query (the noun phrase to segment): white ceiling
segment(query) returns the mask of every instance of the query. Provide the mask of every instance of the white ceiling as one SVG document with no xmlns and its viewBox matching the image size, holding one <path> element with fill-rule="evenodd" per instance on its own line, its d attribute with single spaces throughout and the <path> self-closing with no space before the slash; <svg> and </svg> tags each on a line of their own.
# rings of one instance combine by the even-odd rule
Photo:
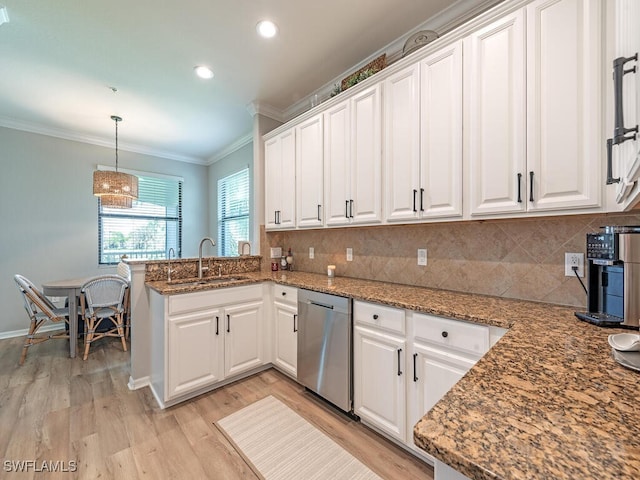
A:
<svg viewBox="0 0 640 480">
<path fill-rule="evenodd" d="M 114 126 L 110 116 L 116 114 L 125 119 L 119 126 L 120 148 L 205 164 L 240 138 L 251 134 L 252 119 L 247 106 L 253 102 L 284 112 L 313 92 L 328 84 L 392 43 L 455 3 L 448 12 L 470 11 L 495 0 L 184 0 L 177 2 L 150 0 L 0 0 L 7 8 L 9 22 L 0 25 L 0 125 L 99 144 L 113 145 Z M 267 17 L 279 26 L 279 36 L 265 40 L 256 34 L 256 22 Z M 213 80 L 201 80 L 192 73 L 194 65 L 208 64 L 216 74 Z"/>
</svg>

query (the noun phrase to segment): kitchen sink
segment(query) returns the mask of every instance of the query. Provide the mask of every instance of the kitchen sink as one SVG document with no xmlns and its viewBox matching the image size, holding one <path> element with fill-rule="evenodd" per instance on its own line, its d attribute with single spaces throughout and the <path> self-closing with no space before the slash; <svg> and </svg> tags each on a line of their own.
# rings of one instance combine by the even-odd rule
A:
<svg viewBox="0 0 640 480">
<path fill-rule="evenodd" d="M 220 277 L 216 277 L 199 279 L 178 279 L 168 282 L 169 285 L 176 286 L 192 286 L 207 285 L 211 285 L 241 281 L 246 279 L 246 277 L 240 276 L 224 276 Z"/>
</svg>

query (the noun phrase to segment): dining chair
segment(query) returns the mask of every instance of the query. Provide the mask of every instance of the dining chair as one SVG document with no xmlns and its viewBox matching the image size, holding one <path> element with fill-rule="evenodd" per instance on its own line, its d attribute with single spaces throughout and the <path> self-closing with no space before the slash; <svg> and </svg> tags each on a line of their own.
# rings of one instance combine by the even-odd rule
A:
<svg viewBox="0 0 640 480">
<path fill-rule="evenodd" d="M 41 326 L 48 321 L 55 323 L 60 322 L 68 324 L 69 311 L 68 308 L 58 308 L 30 281 L 22 275 L 16 274 L 14 279 L 23 297 L 24 307 L 30 319 L 30 326 L 22 351 L 19 363 L 23 365 L 30 346 L 52 339 L 69 339 L 68 331 L 64 330 L 61 332 L 55 331 L 55 333 L 36 335 Z"/>
<path fill-rule="evenodd" d="M 125 334 L 126 338 L 129 338 L 130 334 L 131 312 L 130 314 L 130 297 L 131 271 L 130 267 L 126 262 L 120 261 L 117 266 L 117 274 L 125 279 L 128 283 L 129 288 L 127 290 L 125 294 L 124 305 L 125 313 L 124 311 L 125 325 Z"/>
<path fill-rule="evenodd" d="M 103 275 L 87 281 L 81 288 L 81 310 L 84 321 L 85 347 L 83 359 L 86 360 L 92 343 L 104 337 L 120 337 L 122 344 L 123 350 L 127 351 L 124 327 L 124 306 L 125 296 L 128 289 L 128 282 L 119 275 Z M 104 321 L 110 328 L 99 328 Z"/>
</svg>

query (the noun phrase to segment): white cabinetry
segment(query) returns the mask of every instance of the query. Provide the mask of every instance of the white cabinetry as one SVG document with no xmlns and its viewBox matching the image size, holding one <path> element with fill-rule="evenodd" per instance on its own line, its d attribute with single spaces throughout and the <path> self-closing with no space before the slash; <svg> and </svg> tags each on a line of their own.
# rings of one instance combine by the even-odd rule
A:
<svg viewBox="0 0 640 480">
<path fill-rule="evenodd" d="M 330 108 L 324 113 L 325 125 L 325 179 L 326 225 L 330 226 L 354 224 L 369 224 L 380 223 L 382 219 L 381 171 L 382 167 L 381 144 L 381 109 L 380 86 L 375 85 L 362 91 L 350 98 Z"/>
<path fill-rule="evenodd" d="M 603 2 L 599 0 L 538 0 L 527 5 L 527 169 L 535 174 L 528 186 L 530 197 L 528 210 L 549 210 L 600 206 L 602 185 L 601 176 L 603 145 L 601 138 L 602 93 L 601 88 L 602 68 L 602 14 Z"/>
<path fill-rule="evenodd" d="M 619 183 L 613 184 L 609 189 L 615 189 L 615 200 L 611 203 L 615 206 L 609 210 L 618 210 L 627 209 L 636 203 L 640 194 L 640 135 L 636 134 L 635 139 L 626 141 L 613 147 L 612 151 L 613 155 L 612 177 L 621 179 Z M 606 61 L 605 72 L 611 72 L 613 60 L 621 57 L 626 59 L 638 55 L 640 59 L 640 30 L 637 25 L 640 17 L 640 3 L 636 0 L 615 0 L 614 5 L 615 12 L 614 17 L 615 26 L 613 56 Z M 640 60 L 628 62 L 624 66 L 625 71 L 636 67 L 636 72 L 625 74 L 622 81 L 622 114 L 624 122 L 624 127 L 628 129 L 636 127 L 640 121 Z M 614 104 L 614 91 L 612 87 L 611 77 L 607 76 L 608 86 L 607 97 L 612 105 Z M 610 139 L 613 135 L 615 123 L 611 114 L 611 122 L 606 125 L 606 137 Z M 626 135 L 631 136 L 632 132 Z"/>
<path fill-rule="evenodd" d="M 265 142 L 265 229 L 289 229 L 295 227 L 295 213 L 294 209 L 296 201 L 295 182 L 295 157 L 296 153 L 295 144 L 295 129 L 291 128 L 270 139 Z"/>
<path fill-rule="evenodd" d="M 263 285 L 252 285 L 165 296 L 151 290 L 150 301 L 153 337 L 151 345 L 152 365 L 151 388 L 160 405 L 164 407 L 203 392 L 222 381 L 252 370 L 267 363 L 264 355 L 265 347 L 263 296 Z"/>
<path fill-rule="evenodd" d="M 405 324 L 404 311 L 362 302 L 354 302 L 354 411 L 362 420 L 371 424 L 389 436 L 402 442 L 406 441 L 405 359 L 406 349 L 404 334 Z"/>
<path fill-rule="evenodd" d="M 467 188 L 472 216 L 492 214 L 596 208 L 601 205 L 601 163 L 602 153 L 601 130 L 601 42 L 602 4 L 597 0 L 539 0 L 478 30 L 465 39 L 465 69 L 466 73 L 465 93 L 468 103 L 465 119 L 466 147 L 469 169 Z"/>
<path fill-rule="evenodd" d="M 502 329 L 412 312 L 354 300 L 354 411 L 363 422 L 391 438 L 403 443 L 425 458 L 432 460 L 425 452 L 413 444 L 413 427 L 489 349 L 506 331 Z"/>
<path fill-rule="evenodd" d="M 296 171 L 297 193 L 297 227 L 318 227 L 323 226 L 322 212 L 323 202 L 323 177 L 324 173 L 323 162 L 323 130 L 322 113 L 303 122 L 296 127 Z"/>
<path fill-rule="evenodd" d="M 386 79 L 384 86 L 385 110 L 385 152 L 384 169 L 387 221 L 405 221 L 423 218 L 460 216 L 462 212 L 462 43 L 457 42 L 430 55 L 421 61 L 398 72 Z"/>
<path fill-rule="evenodd" d="M 525 136 L 525 42 L 524 11 L 520 10 L 478 30 L 464 40 L 465 62 L 465 96 L 467 100 L 465 114 L 465 155 L 469 170 L 466 193 L 471 215 L 477 215 L 524 211 L 526 207 L 525 196 L 526 153 Z"/>
<path fill-rule="evenodd" d="M 274 291 L 273 313 L 274 315 L 274 355 L 273 364 L 280 370 L 294 378 L 297 376 L 297 333 L 298 329 L 297 308 L 297 289 L 280 285 L 274 285 Z"/>
<path fill-rule="evenodd" d="M 220 331 L 220 322 L 221 310 L 214 308 L 170 317 L 168 321 L 168 356 L 171 360 L 168 364 L 168 386 L 169 397 L 178 396 L 219 381 L 223 378 L 224 349 L 223 336 Z"/>
<path fill-rule="evenodd" d="M 225 378 L 242 373 L 265 363 L 263 352 L 263 301 L 261 300 L 224 307 L 224 313 L 226 320 L 226 328 L 224 333 L 225 345 Z"/>
</svg>

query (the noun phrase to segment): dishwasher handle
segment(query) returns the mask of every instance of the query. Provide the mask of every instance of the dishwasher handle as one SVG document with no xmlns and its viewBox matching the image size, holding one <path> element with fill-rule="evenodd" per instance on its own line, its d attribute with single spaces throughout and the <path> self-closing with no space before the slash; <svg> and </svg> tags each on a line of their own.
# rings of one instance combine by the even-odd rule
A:
<svg viewBox="0 0 640 480">
<path fill-rule="evenodd" d="M 325 304 L 309 300 L 306 302 L 310 305 L 318 306 L 324 308 L 333 310 L 335 306 L 331 305 Z"/>
</svg>

